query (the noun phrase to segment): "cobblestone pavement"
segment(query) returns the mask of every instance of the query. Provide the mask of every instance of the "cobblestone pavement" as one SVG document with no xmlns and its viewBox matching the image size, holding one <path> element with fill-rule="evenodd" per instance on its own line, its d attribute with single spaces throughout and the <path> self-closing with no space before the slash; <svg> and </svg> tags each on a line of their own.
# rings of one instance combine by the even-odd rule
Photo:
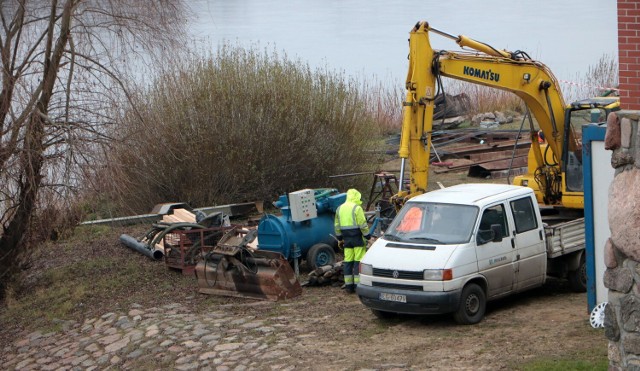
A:
<svg viewBox="0 0 640 371">
<path fill-rule="evenodd" d="M 560 287 L 549 286 L 490 304 L 486 319 L 474 326 L 457 326 L 450 316 L 404 316 L 381 322 L 359 302 L 358 298 L 331 287 L 304 290 L 302 296 L 276 303 L 214 296 L 185 296 L 179 303 L 114 305 L 78 321 L 55 320 L 48 329 L 4 331 L 0 353 L 0 370 L 192 370 L 385 370 L 480 370 L 513 369 L 521 364 L 538 359 L 606 359 L 607 341 L 602 333 L 590 327 L 586 310 L 586 295 L 571 293 Z M 510 352 L 503 351 L 506 343 Z"/>
<path fill-rule="evenodd" d="M 45 333 L 36 331 L 19 338 L 4 348 L 0 360 L 1 369 L 32 370 L 155 369 L 197 370 L 293 369 L 302 361 L 292 358 L 287 350 L 293 344 L 306 336 L 303 329 L 291 324 L 283 317 L 270 317 L 268 321 L 249 316 L 229 320 L 224 310 L 198 315 L 192 313 L 179 303 L 156 308 L 144 308 L 136 304 L 126 313 L 107 313 L 98 318 L 88 319 L 81 323 L 70 321 L 61 322 L 62 331 Z M 287 331 L 278 331 L 285 326 Z"/>
</svg>

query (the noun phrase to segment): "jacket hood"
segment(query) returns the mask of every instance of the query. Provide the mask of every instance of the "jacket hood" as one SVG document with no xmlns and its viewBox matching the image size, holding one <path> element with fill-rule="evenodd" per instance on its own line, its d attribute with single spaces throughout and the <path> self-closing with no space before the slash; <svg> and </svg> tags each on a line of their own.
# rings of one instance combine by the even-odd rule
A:
<svg viewBox="0 0 640 371">
<path fill-rule="evenodd" d="M 360 192 L 355 189 L 349 189 L 347 192 L 346 201 L 348 202 L 352 202 L 358 205 L 362 204 Z"/>
</svg>

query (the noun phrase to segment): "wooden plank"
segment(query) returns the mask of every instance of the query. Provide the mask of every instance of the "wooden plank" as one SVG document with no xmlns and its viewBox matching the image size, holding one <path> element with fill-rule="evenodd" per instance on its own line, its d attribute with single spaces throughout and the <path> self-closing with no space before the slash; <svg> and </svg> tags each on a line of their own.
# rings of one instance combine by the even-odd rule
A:
<svg viewBox="0 0 640 371">
<path fill-rule="evenodd" d="M 178 223 L 182 222 L 180 219 L 173 215 L 164 215 L 162 219 L 164 222 L 169 223 Z"/>
<path fill-rule="evenodd" d="M 194 214 L 189 211 L 185 209 L 174 209 L 173 212 L 173 216 L 177 217 L 179 219 L 184 222 L 193 223 L 197 222 L 196 221 L 195 214 Z"/>
</svg>

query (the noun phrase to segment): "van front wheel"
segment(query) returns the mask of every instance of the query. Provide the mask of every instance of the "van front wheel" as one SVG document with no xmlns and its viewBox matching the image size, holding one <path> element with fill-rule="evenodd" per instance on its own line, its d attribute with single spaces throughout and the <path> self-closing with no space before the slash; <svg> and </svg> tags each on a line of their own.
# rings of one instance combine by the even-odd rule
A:
<svg viewBox="0 0 640 371">
<path fill-rule="evenodd" d="M 474 283 L 470 283 L 463 288 L 459 308 L 454 314 L 454 318 L 457 323 L 466 325 L 475 324 L 481 321 L 484 316 L 486 307 L 486 297 L 484 292 L 481 287 Z"/>
</svg>

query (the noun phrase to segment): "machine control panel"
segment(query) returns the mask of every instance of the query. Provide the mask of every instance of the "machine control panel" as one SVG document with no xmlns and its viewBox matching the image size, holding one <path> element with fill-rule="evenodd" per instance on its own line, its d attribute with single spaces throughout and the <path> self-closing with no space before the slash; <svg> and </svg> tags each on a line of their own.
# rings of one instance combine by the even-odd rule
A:
<svg viewBox="0 0 640 371">
<path fill-rule="evenodd" d="M 315 218 L 317 217 L 317 211 L 314 191 L 311 189 L 305 189 L 289 193 L 289 205 L 291 213 L 291 217 L 292 221 L 297 222 L 303 221 Z"/>
</svg>

